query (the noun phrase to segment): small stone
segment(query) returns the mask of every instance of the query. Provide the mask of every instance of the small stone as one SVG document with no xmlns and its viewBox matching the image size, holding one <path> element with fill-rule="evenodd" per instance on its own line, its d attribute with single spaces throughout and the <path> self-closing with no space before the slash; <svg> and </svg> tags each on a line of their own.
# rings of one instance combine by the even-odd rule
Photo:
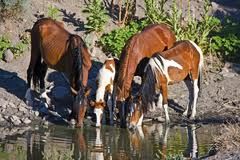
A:
<svg viewBox="0 0 240 160">
<path fill-rule="evenodd" d="M 5 120 L 1 114 L 0 115 L 0 122 L 4 121 Z"/>
<path fill-rule="evenodd" d="M 7 108 L 7 104 L 8 102 L 2 99 L 0 101 L 1 104 L 0 105 L 1 108 L 5 108 L 6 109 Z"/>
<path fill-rule="evenodd" d="M 3 60 L 8 63 L 12 61 L 14 59 L 14 55 L 10 49 L 7 49 L 3 54 Z"/>
<path fill-rule="evenodd" d="M 29 118 L 26 118 L 22 119 L 22 121 L 24 124 L 28 124 L 32 122 L 31 121 Z"/>
<path fill-rule="evenodd" d="M 25 107 L 21 106 L 19 106 L 18 110 L 22 112 L 27 113 L 28 111 Z"/>
<path fill-rule="evenodd" d="M 14 115 L 10 117 L 11 122 L 15 125 L 20 125 L 21 123 L 20 119 L 18 119 L 20 118 Z"/>
<path fill-rule="evenodd" d="M 39 112 L 38 111 L 34 111 L 34 115 L 37 116 L 39 116 Z"/>
</svg>

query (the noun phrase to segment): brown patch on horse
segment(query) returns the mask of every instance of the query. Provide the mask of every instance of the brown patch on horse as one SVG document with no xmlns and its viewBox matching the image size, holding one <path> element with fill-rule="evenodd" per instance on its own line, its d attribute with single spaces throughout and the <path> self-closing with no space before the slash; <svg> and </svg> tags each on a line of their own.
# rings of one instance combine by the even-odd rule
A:
<svg viewBox="0 0 240 160">
<path fill-rule="evenodd" d="M 174 33 L 170 30 L 168 26 L 163 24 L 155 24 L 145 27 L 140 33 L 136 34 L 130 38 L 124 48 L 120 57 L 120 64 L 118 74 L 116 77 L 116 92 L 117 100 L 119 100 L 126 99 L 129 95 L 130 90 L 132 81 L 138 65 L 141 60 L 146 57 L 151 57 L 155 52 L 164 50 L 167 48 L 171 48 L 175 42 L 176 40 Z M 142 70 L 145 68 L 139 68 Z"/>
<path fill-rule="evenodd" d="M 109 71 L 114 72 L 114 70 L 113 70 L 115 67 L 115 63 L 114 59 L 110 59 L 112 60 L 106 60 L 104 64 L 106 69 L 111 70 Z"/>
</svg>

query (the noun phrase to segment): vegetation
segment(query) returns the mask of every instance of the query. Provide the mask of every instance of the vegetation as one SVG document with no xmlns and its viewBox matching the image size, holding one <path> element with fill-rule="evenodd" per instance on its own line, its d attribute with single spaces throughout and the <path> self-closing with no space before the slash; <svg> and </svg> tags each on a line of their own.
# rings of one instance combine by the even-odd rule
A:
<svg viewBox="0 0 240 160">
<path fill-rule="evenodd" d="M 27 48 L 30 43 L 30 39 L 28 37 L 24 36 L 20 37 L 20 41 L 15 45 L 13 45 L 11 41 L 5 36 L 1 36 L 3 37 L 0 37 L 0 59 L 4 58 L 3 57 L 4 52 L 8 49 L 9 49 L 13 52 L 14 56 L 15 57 L 20 56 Z"/>
<path fill-rule="evenodd" d="M 102 0 L 92 0 L 87 4 L 87 8 L 83 11 L 89 14 L 89 16 L 87 18 L 87 22 L 85 26 L 85 29 L 86 27 L 88 33 L 92 32 L 96 32 L 97 33 L 102 32 L 105 25 L 108 20 L 108 16 L 105 8 L 104 8 Z"/>
<path fill-rule="evenodd" d="M 113 55 L 119 57 L 122 50 L 125 44 L 130 37 L 136 33 L 141 30 L 148 24 L 146 20 L 145 22 L 144 20 L 142 21 L 133 21 L 124 27 L 116 29 L 109 33 L 103 35 L 100 39 L 100 43 L 103 47 L 103 50 L 108 53 Z"/>
<path fill-rule="evenodd" d="M 48 7 L 48 17 L 53 18 L 51 19 L 58 20 L 59 19 L 60 13 L 59 9 L 51 5 Z"/>
<path fill-rule="evenodd" d="M 126 24 L 126 26 L 118 28 L 109 33 L 103 35 L 100 39 L 100 45 L 102 45 L 105 52 L 110 53 L 116 56 L 119 56 L 124 46 L 126 41 L 134 34 L 138 32 L 145 26 L 152 23 L 164 23 L 170 26 L 176 34 L 177 40 L 191 40 L 197 43 L 201 48 L 205 54 L 210 53 L 217 53 L 217 55 L 225 58 L 226 59 L 234 59 L 233 57 L 239 56 L 240 46 L 240 33 L 239 31 L 240 27 L 240 23 L 233 22 L 228 20 L 227 22 L 221 24 L 220 20 L 208 14 L 211 9 L 211 5 L 209 0 L 204 0 L 204 6 L 202 16 L 198 19 L 191 14 L 190 7 L 190 0 L 188 0 L 188 13 L 187 18 L 184 22 L 182 14 L 182 10 L 177 7 L 177 2 L 178 1 L 174 0 L 170 8 L 170 11 L 166 11 L 164 10 L 167 0 L 144 0 L 146 5 L 145 13 L 147 17 L 144 21 L 140 20 L 136 21 L 132 21 Z"/>
</svg>

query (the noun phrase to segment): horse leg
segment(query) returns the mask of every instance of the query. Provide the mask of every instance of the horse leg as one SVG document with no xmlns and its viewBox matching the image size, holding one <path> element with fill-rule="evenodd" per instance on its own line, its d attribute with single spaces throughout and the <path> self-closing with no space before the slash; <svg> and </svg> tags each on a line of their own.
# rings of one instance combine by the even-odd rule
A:
<svg viewBox="0 0 240 160">
<path fill-rule="evenodd" d="M 167 87 L 167 83 L 163 83 L 162 86 L 162 90 L 163 102 L 163 106 L 165 113 L 166 122 L 167 124 L 170 123 L 170 120 L 168 112 L 168 102 L 167 98 L 168 94 Z"/>
<path fill-rule="evenodd" d="M 120 106 L 120 126 L 121 128 L 125 128 L 126 126 L 126 120 L 125 113 L 126 115 L 125 111 L 126 112 L 125 106 L 126 108 L 126 104 L 125 100 L 120 102 L 121 103 Z"/>
<path fill-rule="evenodd" d="M 114 121 L 113 123 L 113 101 L 112 94 L 111 93 L 107 93 L 107 104 L 109 111 L 109 112 L 110 125 L 113 125 Z"/>
<path fill-rule="evenodd" d="M 32 45 L 31 52 L 31 57 L 29 66 L 27 70 L 27 86 L 28 88 L 25 95 L 26 103 L 27 105 L 32 106 L 33 106 L 33 102 L 31 92 L 31 82 L 34 72 L 36 65 L 40 55 L 39 52 L 35 51 L 34 47 Z"/>
<path fill-rule="evenodd" d="M 51 105 L 51 101 L 47 94 L 48 93 L 50 92 L 52 87 L 50 87 L 50 88 L 46 90 L 45 87 L 45 79 L 44 81 L 46 74 L 48 68 L 46 63 L 44 62 L 42 62 L 40 72 L 40 77 L 39 75 L 40 79 L 40 93 L 41 93 L 40 97 L 41 99 L 45 99 L 47 104 L 45 105 L 48 109 L 48 105 Z"/>
<path fill-rule="evenodd" d="M 198 95 L 199 90 L 198 83 L 198 79 L 194 79 L 193 82 L 193 89 L 194 95 L 193 104 L 192 113 L 190 117 L 190 119 L 195 119 L 196 111 L 196 106 Z"/>
<path fill-rule="evenodd" d="M 189 110 L 191 107 L 193 99 L 192 82 L 190 80 L 186 79 L 185 78 L 184 82 L 188 89 L 189 93 L 189 99 L 186 110 L 183 112 L 183 114 L 186 118 L 188 116 Z"/>
</svg>

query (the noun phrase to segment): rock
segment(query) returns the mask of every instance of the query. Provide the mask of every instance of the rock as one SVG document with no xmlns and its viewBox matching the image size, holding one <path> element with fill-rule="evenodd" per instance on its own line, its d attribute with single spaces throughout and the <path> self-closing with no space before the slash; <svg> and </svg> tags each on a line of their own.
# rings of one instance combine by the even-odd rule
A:
<svg viewBox="0 0 240 160">
<path fill-rule="evenodd" d="M 21 124 L 21 122 L 19 118 L 20 117 L 18 117 L 14 115 L 13 114 L 10 118 L 10 120 L 15 126 L 16 124 L 16 126 Z"/>
<path fill-rule="evenodd" d="M 38 111 L 34 111 L 34 115 L 37 116 L 39 116 L 39 112 Z"/>
<path fill-rule="evenodd" d="M 22 121 L 24 124 L 28 124 L 32 122 L 31 121 L 29 118 L 26 118 L 22 119 Z"/>
<path fill-rule="evenodd" d="M 3 60 L 8 63 L 12 61 L 14 57 L 14 55 L 10 49 L 7 49 L 3 54 Z"/>
<path fill-rule="evenodd" d="M 1 114 L 0 115 L 0 122 L 4 121 L 5 120 Z"/>
<path fill-rule="evenodd" d="M 18 110 L 24 113 L 27 113 L 29 111 L 23 106 L 19 106 Z"/>
<path fill-rule="evenodd" d="M 5 100 L 1 99 L 0 102 L 0 106 L 1 108 L 5 108 L 6 110 L 8 102 Z"/>
<path fill-rule="evenodd" d="M 57 87 L 55 87 L 52 92 L 53 97 L 57 100 L 62 100 L 66 97 L 70 95 L 70 92 L 68 88 L 61 86 Z"/>
</svg>

